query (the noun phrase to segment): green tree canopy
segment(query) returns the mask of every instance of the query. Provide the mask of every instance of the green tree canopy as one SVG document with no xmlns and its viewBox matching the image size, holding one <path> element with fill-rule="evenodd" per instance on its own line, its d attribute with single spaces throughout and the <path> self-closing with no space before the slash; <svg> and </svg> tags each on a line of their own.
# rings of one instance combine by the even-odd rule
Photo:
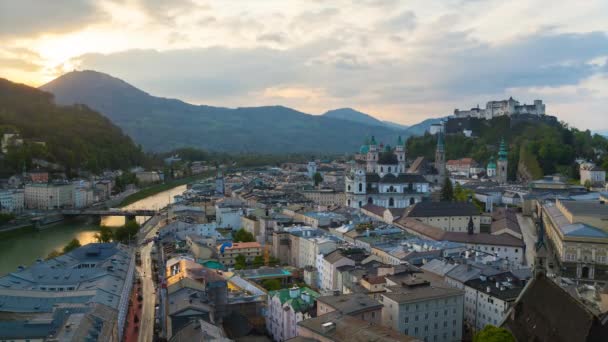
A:
<svg viewBox="0 0 608 342">
<path fill-rule="evenodd" d="M 241 228 L 233 234 L 233 241 L 236 242 L 254 242 L 255 240 L 253 234 L 247 231 L 243 228 Z"/>
<path fill-rule="evenodd" d="M 235 269 L 239 270 L 241 269 L 245 269 L 247 265 L 246 259 L 247 258 L 243 255 L 240 254 L 235 257 Z"/>
<path fill-rule="evenodd" d="M 473 337 L 473 342 L 516 342 L 516 341 L 512 334 L 507 330 L 503 328 L 498 327 L 491 325 L 487 325 Z"/>
<path fill-rule="evenodd" d="M 102 243 L 106 243 L 112 241 L 113 237 L 113 233 L 111 229 L 111 228 L 103 226 L 102 226 L 99 232 L 95 234 L 95 238 L 98 242 Z"/>
<path fill-rule="evenodd" d="M 63 248 L 63 253 L 67 253 L 79 247 L 81 247 L 81 244 L 79 240 L 75 238 L 74 238 L 65 246 Z"/>
<path fill-rule="evenodd" d="M 262 285 L 265 289 L 269 291 L 273 291 L 280 290 L 282 287 L 280 280 L 276 279 L 266 279 L 262 281 Z"/>
<path fill-rule="evenodd" d="M 323 182 L 323 178 L 321 174 L 318 172 L 317 172 L 313 175 L 313 179 L 315 186 L 317 186 Z"/>
<path fill-rule="evenodd" d="M 449 177 L 446 177 L 442 188 L 441 191 L 441 200 L 444 201 L 451 201 L 455 198 L 454 197 L 453 187 Z"/>
</svg>

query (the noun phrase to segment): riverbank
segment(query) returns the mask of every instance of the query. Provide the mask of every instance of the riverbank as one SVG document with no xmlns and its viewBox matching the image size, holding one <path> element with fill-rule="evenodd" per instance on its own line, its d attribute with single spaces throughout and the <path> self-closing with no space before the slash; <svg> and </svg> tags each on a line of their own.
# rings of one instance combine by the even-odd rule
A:
<svg viewBox="0 0 608 342">
<path fill-rule="evenodd" d="M 188 177 L 177 179 L 172 180 L 161 184 L 155 184 L 148 187 L 142 189 L 130 195 L 123 199 L 119 205 L 119 207 L 124 207 L 143 199 L 157 194 L 174 188 L 180 186 L 199 180 L 210 177 L 214 171 L 212 172 L 206 172 L 196 175 Z"/>
</svg>

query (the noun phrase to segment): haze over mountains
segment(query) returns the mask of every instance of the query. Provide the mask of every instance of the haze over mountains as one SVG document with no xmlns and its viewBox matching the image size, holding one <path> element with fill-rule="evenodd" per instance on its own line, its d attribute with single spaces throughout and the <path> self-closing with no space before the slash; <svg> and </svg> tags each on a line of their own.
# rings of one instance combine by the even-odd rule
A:
<svg viewBox="0 0 608 342">
<path fill-rule="evenodd" d="M 58 104 L 85 104 L 106 116 L 120 127 L 147 151 L 165 151 L 181 147 L 194 147 L 217 151 L 277 153 L 292 152 L 315 152 L 338 153 L 356 151 L 367 136 L 375 135 L 377 140 L 394 145 L 399 135 L 405 138 L 411 134 L 422 134 L 429 125 L 439 119 L 427 120 L 421 124 L 408 127 L 393 123 L 380 121 L 367 114 L 348 108 L 329 111 L 323 115 L 312 115 L 282 106 L 228 108 L 189 104 L 179 100 L 155 97 L 117 78 L 95 71 L 76 71 L 65 74 L 39 88 L 54 94 Z"/>
</svg>

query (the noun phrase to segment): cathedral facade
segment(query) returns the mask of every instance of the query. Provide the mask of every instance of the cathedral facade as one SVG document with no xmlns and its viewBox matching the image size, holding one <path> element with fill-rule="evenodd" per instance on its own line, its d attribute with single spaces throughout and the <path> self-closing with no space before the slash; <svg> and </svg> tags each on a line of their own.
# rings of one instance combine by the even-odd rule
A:
<svg viewBox="0 0 608 342">
<path fill-rule="evenodd" d="M 429 194 L 429 183 L 422 175 L 406 173 L 407 163 L 405 145 L 400 136 L 394 149 L 389 145 L 378 144 L 373 135 L 360 149 L 350 170 L 345 177 L 345 183 L 346 205 L 353 208 L 360 208 L 368 203 L 388 208 L 405 208 L 420 201 Z"/>
</svg>

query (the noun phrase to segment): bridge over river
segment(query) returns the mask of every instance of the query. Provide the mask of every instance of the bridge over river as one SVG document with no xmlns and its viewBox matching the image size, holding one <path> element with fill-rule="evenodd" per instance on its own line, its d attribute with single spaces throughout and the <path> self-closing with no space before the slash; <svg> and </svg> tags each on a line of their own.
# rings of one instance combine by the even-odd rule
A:
<svg viewBox="0 0 608 342">
<path fill-rule="evenodd" d="M 130 217 L 145 216 L 154 216 L 157 212 L 156 210 L 144 209 L 105 210 L 92 209 L 65 209 L 60 211 L 61 214 L 65 216 L 81 216 L 85 215 L 94 216 L 124 216 L 130 218 Z"/>
</svg>

